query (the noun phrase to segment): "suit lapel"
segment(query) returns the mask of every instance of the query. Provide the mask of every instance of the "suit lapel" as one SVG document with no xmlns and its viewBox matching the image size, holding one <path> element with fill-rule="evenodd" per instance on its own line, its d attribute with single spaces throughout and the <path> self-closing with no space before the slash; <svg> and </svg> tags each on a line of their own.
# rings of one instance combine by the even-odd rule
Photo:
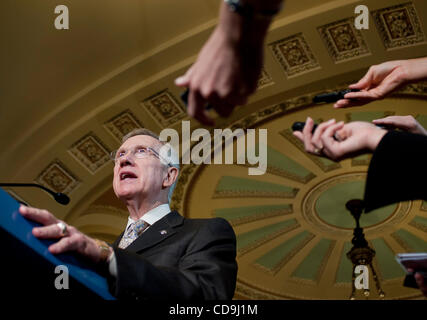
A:
<svg viewBox="0 0 427 320">
<path fill-rule="evenodd" d="M 155 245 L 177 232 L 176 228 L 182 224 L 184 219 L 178 212 L 172 211 L 164 217 L 155 223 L 151 226 L 140 236 L 125 249 L 131 252 L 136 252 L 147 249 Z"/>
</svg>

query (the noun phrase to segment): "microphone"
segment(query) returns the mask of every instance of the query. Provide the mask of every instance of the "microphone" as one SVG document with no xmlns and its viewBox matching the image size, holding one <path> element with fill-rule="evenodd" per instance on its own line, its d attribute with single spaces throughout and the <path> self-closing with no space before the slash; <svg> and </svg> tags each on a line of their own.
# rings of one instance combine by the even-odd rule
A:
<svg viewBox="0 0 427 320">
<path fill-rule="evenodd" d="M 35 187 L 40 188 L 52 195 L 56 202 L 57 202 L 63 205 L 67 205 L 70 201 L 70 199 L 66 194 L 58 192 L 57 193 L 39 184 L 33 183 L 0 183 L 0 187 Z"/>
<path fill-rule="evenodd" d="M 292 131 L 298 131 L 302 132 L 305 126 L 305 122 L 294 122 L 292 126 Z M 312 130 L 312 132 L 310 133 L 314 134 L 314 132 L 316 129 L 318 125 L 316 124 L 314 124 Z"/>
<path fill-rule="evenodd" d="M 335 102 L 339 100 L 344 99 L 344 95 L 350 92 L 358 92 L 361 90 L 357 89 L 347 89 L 342 91 L 326 93 L 317 95 L 313 98 L 313 103 L 321 103 L 323 102 L 328 103 Z"/>
</svg>

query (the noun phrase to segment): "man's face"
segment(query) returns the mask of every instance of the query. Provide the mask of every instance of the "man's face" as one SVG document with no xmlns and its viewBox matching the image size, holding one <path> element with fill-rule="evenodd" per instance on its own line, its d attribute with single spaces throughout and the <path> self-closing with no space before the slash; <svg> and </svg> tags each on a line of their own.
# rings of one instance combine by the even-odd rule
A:
<svg viewBox="0 0 427 320">
<path fill-rule="evenodd" d="M 163 189 L 162 187 L 164 178 L 167 173 L 166 169 L 159 159 L 150 152 L 144 158 L 136 158 L 132 151 L 139 147 L 150 147 L 157 151 L 160 149 L 160 143 L 153 137 L 145 135 L 138 135 L 132 137 L 125 141 L 119 149 L 126 152 L 125 156 L 116 162 L 114 168 L 113 188 L 117 197 L 123 200 L 136 199 L 134 200 L 150 199 L 154 199 L 158 198 L 159 194 Z"/>
</svg>

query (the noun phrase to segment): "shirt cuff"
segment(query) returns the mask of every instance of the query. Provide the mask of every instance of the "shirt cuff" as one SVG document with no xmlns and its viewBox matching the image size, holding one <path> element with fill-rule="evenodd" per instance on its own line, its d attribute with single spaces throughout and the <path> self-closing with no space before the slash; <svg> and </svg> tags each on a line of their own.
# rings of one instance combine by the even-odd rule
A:
<svg viewBox="0 0 427 320">
<path fill-rule="evenodd" d="M 117 277 L 117 263 L 114 251 L 113 252 L 109 257 L 108 260 L 108 268 L 109 272 L 113 277 Z"/>
</svg>

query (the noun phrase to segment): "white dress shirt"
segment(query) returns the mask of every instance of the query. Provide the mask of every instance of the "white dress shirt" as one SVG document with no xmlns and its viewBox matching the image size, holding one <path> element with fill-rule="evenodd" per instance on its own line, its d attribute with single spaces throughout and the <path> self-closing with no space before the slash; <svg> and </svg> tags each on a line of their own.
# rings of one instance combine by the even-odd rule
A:
<svg viewBox="0 0 427 320">
<path fill-rule="evenodd" d="M 144 232 L 153 224 L 158 221 L 171 212 L 169 204 L 162 204 L 152 209 L 143 215 L 140 219 L 146 221 L 150 226 L 145 229 Z M 109 267 L 109 271 L 112 276 L 117 277 L 117 264 L 116 259 L 114 251 L 108 259 Z M 132 223 L 137 222 L 129 216 L 127 225 L 125 230 L 126 231 Z"/>
</svg>

